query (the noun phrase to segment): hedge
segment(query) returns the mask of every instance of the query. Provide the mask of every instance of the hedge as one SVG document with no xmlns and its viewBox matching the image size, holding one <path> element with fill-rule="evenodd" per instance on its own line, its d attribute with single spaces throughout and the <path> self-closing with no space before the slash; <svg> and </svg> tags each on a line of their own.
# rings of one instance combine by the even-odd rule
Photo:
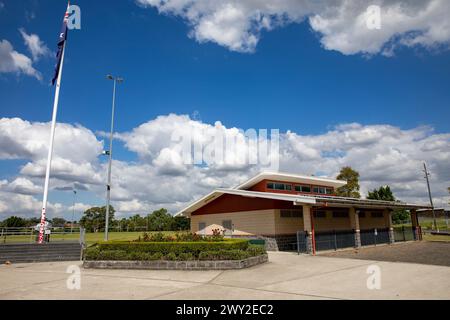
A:
<svg viewBox="0 0 450 320">
<path fill-rule="evenodd" d="M 130 252 L 160 253 L 164 255 L 171 253 L 177 255 L 184 253 L 189 253 L 197 257 L 201 252 L 225 250 L 246 250 L 249 246 L 248 240 L 242 239 L 231 239 L 226 241 L 216 242 L 100 242 L 95 246 L 101 251 L 112 251 L 116 250 Z"/>
<path fill-rule="evenodd" d="M 264 248 L 257 246 L 249 245 L 248 240 L 238 239 L 233 239 L 220 242 L 177 242 L 173 243 L 161 242 L 149 242 L 145 243 L 125 242 L 105 242 L 99 243 L 86 249 L 85 256 L 86 260 L 146 261 L 159 260 L 179 261 L 200 260 L 240 260 L 255 256 L 261 255 L 266 253 Z"/>
<path fill-rule="evenodd" d="M 96 261 L 94 260 L 105 261 L 111 260 L 120 261 L 154 261 L 159 260 L 178 261 L 205 260 L 209 261 L 226 260 L 242 260 L 251 257 L 265 254 L 265 250 L 258 248 L 254 249 L 249 247 L 247 250 L 222 250 L 201 252 L 198 257 L 195 256 L 191 253 L 184 253 L 176 254 L 172 252 L 165 255 L 159 253 L 137 252 L 129 252 L 122 250 L 100 250 L 97 248 L 88 248 L 85 255 L 86 260 Z"/>
</svg>

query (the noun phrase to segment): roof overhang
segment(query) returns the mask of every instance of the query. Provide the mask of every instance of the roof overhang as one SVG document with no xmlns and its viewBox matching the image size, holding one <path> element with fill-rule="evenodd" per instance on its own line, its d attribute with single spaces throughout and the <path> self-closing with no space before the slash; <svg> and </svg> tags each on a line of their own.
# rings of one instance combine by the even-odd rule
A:
<svg viewBox="0 0 450 320">
<path fill-rule="evenodd" d="M 269 172 L 263 172 L 254 177 L 238 186 L 234 187 L 233 189 L 241 190 L 250 188 L 260 182 L 264 180 L 282 181 L 287 182 L 302 184 L 306 184 L 327 186 L 336 188 L 344 186 L 348 183 L 347 182 L 339 180 L 321 177 L 301 175 L 297 175 L 285 173 Z"/>
<path fill-rule="evenodd" d="M 395 202 L 375 200 L 361 199 L 330 196 L 307 196 L 291 194 L 285 194 L 265 192 L 261 192 L 233 189 L 217 189 L 191 204 L 177 213 L 176 216 L 180 216 L 180 215 L 189 217 L 191 213 L 199 209 L 215 200 L 221 196 L 227 194 L 251 198 L 255 198 L 276 200 L 292 202 L 295 205 L 309 205 L 315 207 L 353 207 L 361 209 L 404 209 L 408 210 L 431 209 L 430 205 L 413 204 L 396 201 Z"/>
<path fill-rule="evenodd" d="M 365 199 L 347 198 L 343 197 L 329 196 L 314 196 L 316 200 L 316 205 L 321 206 L 347 207 L 351 206 L 359 208 L 388 209 L 404 209 L 408 210 L 431 209 L 430 205 L 414 204 L 397 201 L 386 201 Z"/>
<path fill-rule="evenodd" d="M 176 216 L 182 215 L 186 216 L 190 216 L 191 213 L 197 210 L 211 202 L 215 200 L 222 195 L 227 194 L 245 197 L 250 198 L 255 198 L 276 200 L 287 201 L 294 203 L 296 205 L 300 205 L 307 204 L 312 205 L 316 204 L 316 198 L 309 196 L 295 195 L 264 192 L 259 192 L 243 190 L 231 189 L 217 189 L 212 192 L 198 200 L 192 203 L 188 206 L 177 213 Z"/>
</svg>

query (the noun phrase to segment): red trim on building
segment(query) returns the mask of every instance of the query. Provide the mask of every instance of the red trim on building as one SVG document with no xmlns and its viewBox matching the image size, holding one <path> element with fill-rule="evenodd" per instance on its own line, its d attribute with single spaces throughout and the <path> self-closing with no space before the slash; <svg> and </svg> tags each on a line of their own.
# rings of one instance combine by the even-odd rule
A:
<svg viewBox="0 0 450 320">
<path fill-rule="evenodd" d="M 219 197 L 211 202 L 200 208 L 192 213 L 192 215 L 198 215 L 213 214 L 237 212 L 248 211 L 252 211 L 274 209 L 298 209 L 299 207 L 294 205 L 293 202 L 287 201 L 269 199 L 257 198 L 253 198 L 235 195 L 224 194 Z"/>
</svg>

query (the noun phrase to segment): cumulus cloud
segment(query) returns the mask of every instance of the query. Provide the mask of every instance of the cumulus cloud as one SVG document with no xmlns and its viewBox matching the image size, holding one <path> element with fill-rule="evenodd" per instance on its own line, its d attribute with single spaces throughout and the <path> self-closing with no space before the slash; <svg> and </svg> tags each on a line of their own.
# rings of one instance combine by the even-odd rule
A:
<svg viewBox="0 0 450 320">
<path fill-rule="evenodd" d="M 27 34 L 25 30 L 22 28 L 19 30 L 24 40 L 24 42 L 28 49 L 32 55 L 33 59 L 33 61 L 37 61 L 38 60 L 42 57 L 49 56 L 51 52 L 50 51 L 48 47 L 41 41 L 38 35 L 34 34 Z"/>
<path fill-rule="evenodd" d="M 354 1 L 342 0 L 278 0 L 274 1 L 260 0 L 230 0 L 220 1 L 198 0 L 136 0 L 140 5 L 157 8 L 160 13 L 179 16 L 186 20 L 191 29 L 189 35 L 199 42 L 211 41 L 237 52 L 254 52 L 263 32 L 292 23 L 300 23 L 307 21 L 312 30 L 318 34 L 324 49 L 338 51 L 346 55 L 355 54 L 376 54 L 393 55 L 397 46 L 420 46 L 428 48 L 443 47 L 448 48 L 450 37 L 450 3 L 445 0 L 427 0 L 419 1 L 397 0 L 358 0 Z M 381 10 L 381 29 L 371 29 L 367 27 L 367 8 L 371 5 L 378 5 Z"/>
<path fill-rule="evenodd" d="M 6 40 L 0 40 L 0 73 L 12 73 L 23 74 L 34 77 L 39 80 L 41 80 L 42 76 L 33 66 L 32 60 L 27 56 L 16 51 L 14 49 L 10 42 Z"/>
<path fill-rule="evenodd" d="M 343 166 L 349 165 L 360 172 L 363 196 L 372 189 L 386 184 L 390 185 L 399 199 L 416 203 L 427 203 L 427 191 L 422 169 L 423 161 L 427 162 L 431 175 L 431 185 L 436 206 L 447 206 L 450 171 L 450 134 L 436 134 L 431 127 L 419 127 L 406 130 L 391 125 L 364 125 L 354 123 L 339 125 L 323 134 L 315 135 L 303 135 L 290 131 L 280 134 L 279 150 L 280 154 L 280 171 L 335 177 Z M 210 192 L 214 188 L 235 186 L 261 171 L 264 167 L 258 164 L 243 167 L 238 164 L 193 164 L 184 158 L 181 142 L 173 138 L 181 135 L 192 135 L 194 143 L 211 141 L 209 135 L 219 132 L 232 137 L 238 137 L 243 132 L 235 128 L 227 128 L 219 122 L 210 124 L 181 115 L 171 114 L 148 121 L 128 132 L 116 133 L 116 143 L 122 142 L 129 151 L 138 154 L 137 162 L 113 160 L 112 200 L 119 217 L 137 213 L 142 214 L 164 207 L 174 213 L 188 203 Z M 28 161 L 11 180 L 0 180 L 0 215 L 9 213 L 38 214 L 41 205 L 39 200 L 42 188 L 46 157 L 46 147 L 49 131 L 49 124 L 28 122 L 21 119 L 0 119 L 0 159 L 24 159 Z M 106 165 L 98 161 L 97 156 L 102 149 L 102 142 L 87 128 L 66 124 L 58 124 L 54 158 L 51 190 L 71 190 L 74 183 L 93 195 L 102 203 L 105 193 Z M 70 217 L 72 204 L 58 204 L 51 196 L 53 213 L 66 212 L 66 217 Z M 254 153 L 253 145 L 243 144 L 228 156 L 233 158 L 239 153 Z M 88 203 L 76 204 L 76 210 L 81 211 L 88 207 Z"/>
</svg>

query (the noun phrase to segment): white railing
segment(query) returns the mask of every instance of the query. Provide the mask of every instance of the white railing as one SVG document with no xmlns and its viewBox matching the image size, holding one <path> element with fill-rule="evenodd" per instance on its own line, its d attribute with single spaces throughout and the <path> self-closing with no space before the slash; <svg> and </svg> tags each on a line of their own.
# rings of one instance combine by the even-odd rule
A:
<svg viewBox="0 0 450 320">
<path fill-rule="evenodd" d="M 0 227 L 0 244 L 25 243 L 33 243 L 37 242 L 38 237 L 39 233 L 34 227 L 30 227 L 12 228 Z M 80 241 L 82 232 L 81 233 L 82 228 L 60 227 L 53 227 L 46 230 L 46 236 L 50 242 L 67 241 Z"/>
</svg>

